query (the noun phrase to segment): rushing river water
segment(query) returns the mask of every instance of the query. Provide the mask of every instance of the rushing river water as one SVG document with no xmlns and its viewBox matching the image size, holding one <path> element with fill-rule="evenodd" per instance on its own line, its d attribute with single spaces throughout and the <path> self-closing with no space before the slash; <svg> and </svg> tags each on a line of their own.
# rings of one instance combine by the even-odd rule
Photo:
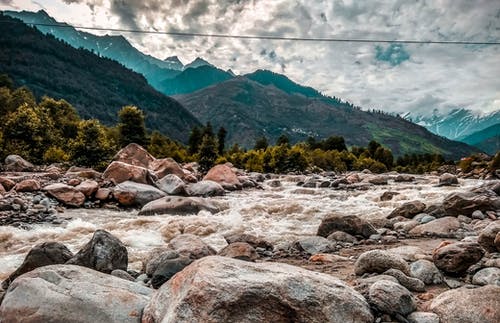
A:
<svg viewBox="0 0 500 323">
<path fill-rule="evenodd" d="M 478 180 L 460 180 L 460 187 L 437 187 L 438 178 L 431 176 L 418 176 L 413 183 L 396 183 L 390 180 L 388 185 L 372 186 L 365 190 L 336 190 L 329 188 L 303 188 L 296 185 L 299 177 L 285 176 L 281 178 L 283 186 L 275 188 L 269 187 L 264 183 L 264 190 L 256 189 L 230 193 L 221 197 L 213 198 L 228 204 L 228 209 L 213 215 L 204 211 L 192 216 L 137 216 L 138 210 L 120 211 L 104 209 L 69 209 L 60 215 L 71 219 L 61 225 L 43 224 L 32 225 L 30 231 L 7 226 L 0 227 L 0 281 L 19 266 L 27 252 L 36 244 L 47 241 L 58 241 L 63 243 L 74 252 L 78 251 L 91 237 L 95 230 L 104 229 L 116 236 L 126 245 L 129 253 L 130 269 L 140 269 L 141 261 L 146 253 L 154 247 L 163 246 L 171 239 L 180 233 L 191 233 L 199 236 L 218 251 L 226 245 L 224 236 L 231 233 L 244 232 L 264 237 L 273 243 L 288 242 L 299 236 L 314 235 L 323 217 L 328 213 L 354 214 L 373 220 L 384 217 L 404 201 L 420 200 L 427 204 L 439 203 L 448 193 L 458 191 L 467 191 L 483 182 Z M 394 191 L 400 193 L 390 201 L 380 201 L 380 197 L 384 191 Z"/>
</svg>

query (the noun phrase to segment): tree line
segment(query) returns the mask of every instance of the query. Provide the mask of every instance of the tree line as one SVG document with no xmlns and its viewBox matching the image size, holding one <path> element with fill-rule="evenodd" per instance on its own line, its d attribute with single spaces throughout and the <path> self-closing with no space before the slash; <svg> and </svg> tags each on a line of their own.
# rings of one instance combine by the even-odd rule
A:
<svg viewBox="0 0 500 323">
<path fill-rule="evenodd" d="M 191 129 L 187 146 L 169 138 L 157 131 L 150 132 L 146 130 L 144 112 L 135 106 L 124 106 L 118 113 L 118 124 L 111 127 L 104 126 L 97 119 L 81 120 L 74 107 L 64 100 L 57 100 L 44 96 L 38 103 L 31 91 L 25 87 L 15 88 L 12 81 L 6 75 L 0 75 L 0 82 L 0 133 L 0 158 L 4 158 L 9 154 L 17 154 L 37 164 L 64 163 L 103 169 L 118 150 L 130 143 L 136 143 L 144 147 L 154 156 L 158 158 L 172 157 L 179 162 L 198 162 L 202 171 L 206 171 L 216 164 L 230 162 L 236 166 L 250 171 L 282 173 L 293 172 L 302 172 L 306 170 L 341 172 L 366 169 L 378 173 L 394 170 L 401 172 L 423 173 L 435 170 L 446 162 L 440 154 L 404 155 L 395 159 L 390 149 L 373 140 L 365 147 L 347 147 L 342 136 L 333 136 L 320 140 L 311 137 L 304 141 L 292 145 L 286 135 L 280 136 L 276 142 L 271 144 L 266 137 L 257 138 L 253 149 L 245 149 L 236 144 L 226 148 L 226 138 L 227 132 L 222 126 L 215 131 L 210 123 Z"/>
</svg>

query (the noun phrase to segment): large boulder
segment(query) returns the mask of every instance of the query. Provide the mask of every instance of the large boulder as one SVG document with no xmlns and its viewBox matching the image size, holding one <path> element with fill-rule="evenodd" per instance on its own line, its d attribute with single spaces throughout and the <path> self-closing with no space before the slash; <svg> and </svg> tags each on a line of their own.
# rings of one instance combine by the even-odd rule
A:
<svg viewBox="0 0 500 323">
<path fill-rule="evenodd" d="M 480 233 L 478 239 L 478 243 L 485 249 L 490 252 L 500 252 L 500 241 L 496 240 L 496 238 L 500 232 L 500 221 L 496 221 L 487 225 Z"/>
<path fill-rule="evenodd" d="M 88 198 L 95 194 L 99 188 L 99 184 L 97 182 L 93 180 L 87 179 L 79 184 L 75 187 L 77 190 L 81 192 Z"/>
<path fill-rule="evenodd" d="M 430 305 L 430 310 L 438 315 L 440 319 L 440 323 L 479 323 L 496 323 L 500 322 L 500 286 L 487 285 L 479 288 L 468 288 L 464 287 L 447 291 L 437 296 Z"/>
<path fill-rule="evenodd" d="M 149 169 L 143 167 L 132 165 L 117 161 L 113 161 L 107 168 L 103 174 L 103 178 L 112 181 L 116 185 L 126 181 L 133 181 L 133 182 L 151 185 L 155 185 L 154 184 L 157 178 Z"/>
<path fill-rule="evenodd" d="M 218 213 L 224 208 L 214 201 L 199 197 L 192 197 L 168 196 L 163 198 L 150 202 L 143 207 L 139 213 L 139 215 L 160 215 L 164 214 L 179 215 L 196 214 L 202 210 L 208 211 L 212 213 Z"/>
<path fill-rule="evenodd" d="M 121 241 L 106 231 L 102 230 L 97 230 L 89 242 L 73 257 L 67 263 L 91 268 L 104 273 L 110 273 L 116 269 L 127 270 L 128 262 L 128 255 L 127 250 Z"/>
<path fill-rule="evenodd" d="M 491 191 L 486 191 L 481 193 L 470 192 L 460 193 L 453 193 L 445 197 L 443 201 L 442 206 L 446 215 L 455 216 L 462 215 L 471 216 L 474 211 L 479 210 L 483 212 L 492 210 L 495 211 L 500 209 L 500 197 Z"/>
<path fill-rule="evenodd" d="M 34 170 L 35 166 L 21 157 L 17 155 L 8 155 L 5 159 L 5 169 L 6 171 L 17 172 L 30 172 Z"/>
<path fill-rule="evenodd" d="M 208 256 L 216 254 L 216 251 L 211 247 L 205 243 L 202 239 L 195 235 L 191 234 L 181 234 L 176 237 L 169 242 L 169 247 L 177 252 L 182 255 L 184 255 L 192 259 L 197 259 Z"/>
<path fill-rule="evenodd" d="M 155 161 L 155 158 L 150 154 L 141 146 L 134 143 L 132 143 L 127 145 L 127 146 L 123 148 L 113 157 L 113 161 L 122 162 L 131 165 L 138 166 L 144 168 L 149 168 L 151 163 Z"/>
<path fill-rule="evenodd" d="M 448 274 L 460 276 L 464 274 L 470 266 L 478 262 L 484 256 L 484 251 L 478 243 L 472 242 L 455 242 L 457 243 L 444 244 L 437 247 L 433 252 L 433 260 L 437 268 Z"/>
<path fill-rule="evenodd" d="M 426 208 L 426 206 L 423 202 L 419 201 L 411 201 L 403 204 L 392 211 L 387 218 L 390 219 L 400 216 L 407 218 L 412 218 L 416 215 L 423 212 Z"/>
<path fill-rule="evenodd" d="M 224 164 L 222 165 L 217 165 L 210 169 L 209 171 L 203 179 L 206 180 L 211 180 L 218 183 L 223 187 L 228 190 L 238 190 L 242 188 L 242 186 L 236 174 L 230 166 Z"/>
<path fill-rule="evenodd" d="M 196 183 L 191 184 L 187 187 L 187 191 L 188 195 L 193 196 L 200 196 L 205 197 L 216 196 L 220 196 L 225 194 L 225 190 L 219 183 L 209 180 L 203 180 Z"/>
<path fill-rule="evenodd" d="M 85 195 L 79 191 L 74 187 L 61 183 L 56 183 L 43 187 L 43 190 L 50 196 L 55 198 L 56 200 L 65 205 L 75 207 L 80 207 L 84 204 L 85 200 Z"/>
<path fill-rule="evenodd" d="M 404 316 L 416 310 L 416 301 L 411 292 L 399 284 L 388 280 L 380 280 L 371 285 L 369 291 L 369 295 L 368 299 L 370 304 L 376 308 L 379 312 L 386 313 L 390 315 L 394 315 L 398 314 Z"/>
<path fill-rule="evenodd" d="M 409 266 L 406 262 L 401 256 L 382 250 L 371 250 L 363 253 L 359 256 L 355 263 L 354 268 L 356 275 L 362 275 L 365 273 L 383 273 L 390 269 L 397 269 L 402 271 L 405 275 L 410 275 L 410 271 Z"/>
<path fill-rule="evenodd" d="M 185 173 L 181 167 L 174 159 L 170 158 L 166 158 L 160 159 L 155 160 L 151 163 L 149 168 L 153 171 L 156 176 L 160 179 L 169 174 L 175 175 L 181 178 L 185 178 Z"/>
<path fill-rule="evenodd" d="M 151 297 L 152 290 L 139 284 L 79 266 L 63 265 L 51 265 L 36 269 L 17 278 L 11 285 L 7 291 L 0 307 L 0 322 L 23 322 L 28 323 L 51 322 L 69 322 L 80 323 L 93 322 L 140 323 L 143 309 Z"/>
<path fill-rule="evenodd" d="M 348 233 L 352 235 L 358 235 L 367 238 L 373 234 L 377 233 L 376 229 L 369 223 L 363 219 L 355 215 L 331 214 L 324 218 L 321 223 L 317 231 L 317 235 L 327 237 L 334 232 L 338 231 L 342 231 Z"/>
<path fill-rule="evenodd" d="M 23 262 L 2 284 L 2 289 L 7 289 L 11 282 L 19 276 L 25 273 L 40 267 L 55 264 L 63 264 L 73 257 L 73 253 L 64 245 L 58 242 L 44 242 L 33 247 L 26 256 Z"/>
<path fill-rule="evenodd" d="M 144 310 L 143 323 L 162 322 L 313 322 L 373 322 L 373 318 L 366 300 L 358 293 L 338 279 L 329 275 L 313 272 L 297 267 L 279 263 L 254 263 L 223 257 L 214 256 L 200 259 L 187 267 L 171 279 L 158 290 Z"/>
<path fill-rule="evenodd" d="M 161 178 L 156 184 L 158 188 L 169 195 L 186 195 L 186 186 L 184 182 L 179 176 L 172 174 L 167 174 L 167 175 Z"/>
<path fill-rule="evenodd" d="M 35 179 L 25 179 L 15 185 L 14 190 L 18 192 L 32 192 L 41 190 L 41 186 L 39 181 Z"/>
<path fill-rule="evenodd" d="M 152 201 L 157 200 L 167 195 L 166 193 L 150 185 L 138 183 L 130 181 L 126 181 L 119 184 L 114 188 L 113 193 L 114 198 L 122 205 L 127 206 L 132 206 L 136 205 L 143 206 Z"/>
<path fill-rule="evenodd" d="M 455 217 L 443 217 L 415 227 L 409 231 L 410 236 L 421 236 L 444 237 L 454 237 L 461 226 L 459 220 Z"/>
</svg>

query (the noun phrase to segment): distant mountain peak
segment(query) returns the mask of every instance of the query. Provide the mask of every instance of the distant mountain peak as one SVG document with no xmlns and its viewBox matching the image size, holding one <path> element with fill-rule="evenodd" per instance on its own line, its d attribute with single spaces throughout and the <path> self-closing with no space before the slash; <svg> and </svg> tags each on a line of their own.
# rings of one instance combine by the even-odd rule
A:
<svg viewBox="0 0 500 323">
<path fill-rule="evenodd" d="M 183 64 L 178 57 L 179 56 L 170 56 L 164 59 L 165 62 L 173 63 L 177 63 L 183 65 Z"/>
<path fill-rule="evenodd" d="M 214 66 L 207 61 L 202 58 L 198 57 L 195 59 L 190 63 L 186 65 L 185 64 L 185 69 L 192 68 L 196 68 L 202 66 L 206 66 L 206 65 L 210 66 Z"/>
<path fill-rule="evenodd" d="M 226 72 L 230 74 L 230 75 L 234 77 L 237 75 L 231 70 L 233 69 L 228 69 Z"/>
</svg>

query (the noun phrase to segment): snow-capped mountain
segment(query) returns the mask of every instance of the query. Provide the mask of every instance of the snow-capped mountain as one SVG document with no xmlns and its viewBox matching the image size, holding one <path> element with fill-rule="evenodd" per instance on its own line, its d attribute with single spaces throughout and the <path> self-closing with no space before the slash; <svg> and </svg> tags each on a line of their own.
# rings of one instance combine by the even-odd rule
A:
<svg viewBox="0 0 500 323">
<path fill-rule="evenodd" d="M 433 133 L 446 137 L 453 140 L 458 140 L 471 134 L 484 129 L 500 122 L 500 111 L 496 111 L 489 113 L 479 113 L 466 109 L 454 109 L 447 113 L 442 113 L 435 110 L 430 116 L 414 115 L 410 112 L 402 113 L 401 116 L 408 120 L 423 126 Z"/>
</svg>

